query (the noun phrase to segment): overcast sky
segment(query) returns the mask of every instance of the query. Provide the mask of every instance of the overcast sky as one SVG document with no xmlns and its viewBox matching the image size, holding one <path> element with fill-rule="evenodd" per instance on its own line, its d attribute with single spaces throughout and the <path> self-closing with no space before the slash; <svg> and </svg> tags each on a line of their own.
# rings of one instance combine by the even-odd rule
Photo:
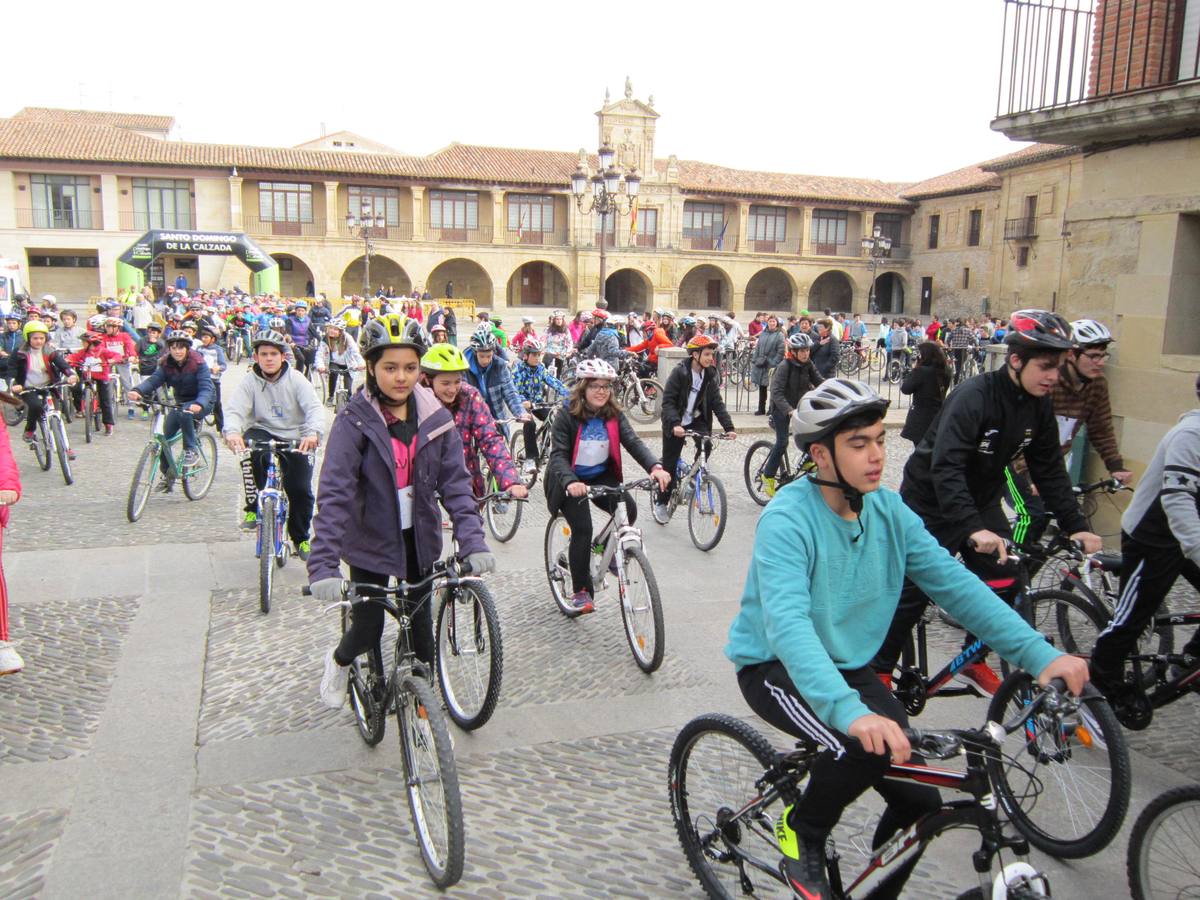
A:
<svg viewBox="0 0 1200 900">
<path fill-rule="evenodd" d="M 452 142 L 573 151 L 597 146 L 596 119 L 606 87 L 618 99 L 629 75 L 637 99 L 653 98 L 659 119 L 656 153 L 750 169 L 915 181 L 1022 147 L 991 131 L 998 77 L 1003 0 L 868 0 L 816 4 L 809 0 L 584 4 L 553 2 L 262 2 L 147 5 L 111 0 L 84 17 L 77 3 L 12 3 L 6 11 L 5 77 L 0 80 L 0 116 L 30 105 L 172 114 L 184 140 L 288 146 L 340 129 L 355 131 L 406 152 L 425 154 Z"/>
</svg>

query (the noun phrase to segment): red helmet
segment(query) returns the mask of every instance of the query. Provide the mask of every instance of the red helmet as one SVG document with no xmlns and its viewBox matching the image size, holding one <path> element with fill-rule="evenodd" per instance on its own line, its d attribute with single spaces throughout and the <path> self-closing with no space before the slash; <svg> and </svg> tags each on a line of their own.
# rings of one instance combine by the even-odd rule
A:
<svg viewBox="0 0 1200 900">
<path fill-rule="evenodd" d="M 601 320 L 605 320 L 609 318 L 609 314 L 606 310 L 600 309 L 595 309 L 591 312 L 593 317 Z"/>
<path fill-rule="evenodd" d="M 697 333 L 686 343 L 685 348 L 689 352 L 695 350 L 702 350 L 709 347 L 716 347 L 718 342 L 707 335 L 702 333 Z"/>
<path fill-rule="evenodd" d="M 101 343 L 105 340 L 105 336 L 94 331 L 86 331 L 83 337 L 86 344 Z"/>
<path fill-rule="evenodd" d="M 1011 347 L 1053 351 L 1074 349 L 1075 344 L 1072 338 L 1071 327 L 1063 317 L 1053 312 L 1035 309 L 1027 309 L 1014 312 L 1010 318 L 1005 343 Z"/>
</svg>

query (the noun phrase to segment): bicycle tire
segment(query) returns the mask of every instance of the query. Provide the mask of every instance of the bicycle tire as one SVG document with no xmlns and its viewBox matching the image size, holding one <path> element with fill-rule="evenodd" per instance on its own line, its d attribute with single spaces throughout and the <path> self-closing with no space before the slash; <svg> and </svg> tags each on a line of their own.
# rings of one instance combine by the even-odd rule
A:
<svg viewBox="0 0 1200 900">
<path fill-rule="evenodd" d="M 742 809 L 760 793 L 755 783 L 774 760 L 774 750 L 768 741 L 750 725 L 726 714 L 712 713 L 697 717 L 685 724 L 674 740 L 669 759 L 668 794 L 677 834 L 688 863 L 707 896 L 718 900 L 743 895 L 742 870 L 734 864 L 722 865 L 718 858 L 726 845 L 757 837 L 746 833 L 756 823 L 718 822 L 727 811 Z M 757 869 L 746 866 L 746 877 L 759 873 Z M 789 890 L 779 896 L 791 896 Z M 774 887 L 774 881 L 763 882 Z"/>
<path fill-rule="evenodd" d="M 1023 599 L 1021 612 L 1028 624 L 1045 636 L 1050 643 L 1067 653 L 1089 656 L 1096 640 L 1106 624 L 1107 618 L 1098 607 L 1082 595 L 1057 589 L 1027 591 Z"/>
<path fill-rule="evenodd" d="M 339 388 L 335 394 L 334 407 L 335 415 L 341 412 L 345 409 L 349 401 L 349 395 L 344 388 Z"/>
<path fill-rule="evenodd" d="M 74 483 L 68 452 L 69 447 L 65 430 L 65 425 L 62 419 L 55 418 L 51 422 L 51 431 L 55 446 L 56 455 L 65 484 L 69 486 Z"/>
<path fill-rule="evenodd" d="M 620 580 L 618 585 L 624 629 L 630 649 L 639 668 L 647 674 L 654 672 L 661 666 L 665 650 L 665 628 L 662 604 L 656 580 L 644 551 L 639 547 L 629 547 L 617 551 L 623 553 L 625 578 Z M 640 569 L 645 589 L 644 600 L 635 607 L 636 599 L 632 597 L 628 577 L 632 568 Z M 647 653 L 647 644 L 652 641 L 652 649 Z"/>
<path fill-rule="evenodd" d="M 385 678 L 382 668 L 382 661 L 378 659 L 376 651 L 372 649 L 352 660 L 348 668 L 347 694 L 360 736 L 368 746 L 376 746 L 382 739 L 386 730 L 387 696 Z M 341 611 L 341 622 L 343 636 L 348 629 L 351 621 L 350 611 L 343 607 Z"/>
<path fill-rule="evenodd" d="M 259 590 L 260 608 L 263 614 L 269 614 L 271 607 L 273 583 L 275 549 L 274 544 L 274 535 L 276 515 L 276 499 L 269 496 L 261 499 L 258 515 L 259 531 Z"/>
<path fill-rule="evenodd" d="M 57 397 L 57 406 L 62 417 L 65 423 L 68 424 L 72 421 L 73 399 L 69 388 L 61 389 Z"/>
<path fill-rule="evenodd" d="M 3 404 L 3 418 L 5 423 L 9 426 L 15 426 L 21 423 L 25 416 L 25 410 L 23 404 L 9 405 L 11 404 Z"/>
<path fill-rule="evenodd" d="M 746 452 L 743 468 L 744 482 L 750 497 L 761 507 L 765 507 L 771 498 L 766 495 L 761 478 L 761 473 L 766 461 L 774 446 L 773 442 L 765 440 L 758 440 L 751 444 Z"/>
<path fill-rule="evenodd" d="M 849 352 L 844 349 L 840 351 L 837 363 L 837 368 L 839 372 L 848 377 L 852 376 L 857 373 L 859 369 L 857 352 L 850 348 Z"/>
<path fill-rule="evenodd" d="M 518 529 L 522 517 L 523 505 L 520 501 L 493 497 L 487 501 L 485 508 L 485 516 L 490 533 L 499 543 L 506 543 L 514 537 Z M 489 486 L 489 490 L 498 488 L 494 481 Z"/>
<path fill-rule="evenodd" d="M 33 446 L 36 460 L 42 471 L 48 471 L 53 461 L 53 456 L 50 445 L 50 435 L 44 415 L 39 421 L 34 437 Z"/>
<path fill-rule="evenodd" d="M 211 433 L 202 433 L 196 436 L 202 460 L 206 464 L 198 475 L 190 474 L 181 478 L 183 490 L 188 499 L 194 501 L 203 499 L 209 491 L 215 477 L 218 455 L 218 449 L 216 441 Z"/>
<path fill-rule="evenodd" d="M 535 484 L 539 473 L 538 469 L 527 475 L 523 466 L 527 458 L 524 447 L 523 431 L 514 430 L 509 439 L 508 445 L 510 457 L 523 483 L 530 488 Z"/>
<path fill-rule="evenodd" d="M 503 647 L 498 615 L 490 591 L 484 583 L 472 581 L 443 591 L 436 624 L 436 667 L 438 683 L 448 716 L 461 728 L 470 731 L 481 727 L 491 718 L 499 698 L 503 672 Z"/>
<path fill-rule="evenodd" d="M 573 606 L 571 600 L 573 593 L 569 566 L 557 564 L 560 554 L 565 558 L 568 552 L 571 529 L 564 517 L 560 514 L 552 517 L 547 524 L 544 540 L 544 555 L 545 567 L 552 596 L 560 612 L 568 618 L 576 618 L 582 613 Z"/>
<path fill-rule="evenodd" d="M 903 377 L 904 373 L 902 365 L 899 361 L 893 360 L 888 364 L 886 378 L 892 384 L 899 384 Z"/>
<path fill-rule="evenodd" d="M 1119 831 L 1129 804 L 1131 780 L 1129 756 L 1123 732 L 1107 701 L 1097 694 L 1082 699 L 1079 711 L 1080 725 L 1067 735 L 1060 719 L 1051 715 L 1036 715 L 1004 740 L 1001 751 L 1014 759 L 987 760 L 990 780 L 1010 821 L 1032 845 L 1057 858 L 1077 859 L 1092 855 L 1107 846 Z M 988 719 L 1002 723 L 1020 711 L 1041 690 L 1028 673 L 1017 671 L 1004 680 L 989 704 Z M 1041 804 L 1039 795 L 1054 781 L 1062 782 L 1068 778 L 1072 784 Z M 1103 796 L 1103 809 L 1096 813 L 1090 806 L 1071 802 L 1085 794 L 1088 800 Z M 1055 825 L 1053 816 L 1068 812 L 1061 825 Z M 1099 773 L 1102 765 L 1112 774 L 1107 780 Z M 1033 815 L 1039 804 L 1048 815 Z"/>
<path fill-rule="evenodd" d="M 1168 615 L 1169 611 L 1165 600 L 1138 639 L 1138 653 L 1142 655 L 1168 655 L 1174 652 L 1174 628 L 1169 624 L 1156 626 L 1153 619 Z M 1110 606 L 1103 601 L 1084 583 L 1080 581 L 1063 579 L 1061 590 L 1078 595 L 1091 604 L 1106 624 L 1111 617 Z M 1147 688 L 1154 682 L 1152 674 L 1147 682 Z"/>
<path fill-rule="evenodd" d="M 143 513 L 150 494 L 153 489 L 158 460 L 157 443 L 149 443 L 144 449 L 135 468 L 127 500 L 126 512 L 128 520 L 132 523 L 137 522 Z"/>
<path fill-rule="evenodd" d="M 1156 900 L 1160 898 L 1194 896 L 1200 881 L 1200 794 L 1200 785 L 1192 784 L 1165 791 L 1150 802 L 1138 817 L 1131 831 L 1131 838 L 1127 853 L 1127 876 L 1133 900 Z M 1171 820 L 1186 815 L 1192 823 L 1169 840 L 1156 842 L 1164 828 L 1170 830 Z M 1175 875 L 1182 876 L 1180 881 L 1163 883 L 1165 879 Z"/>
<path fill-rule="evenodd" d="M 86 386 L 83 390 L 81 408 L 83 412 L 82 418 L 84 423 L 85 443 L 91 443 L 93 433 L 97 431 L 93 424 L 92 409 L 94 391 L 90 386 Z"/>
<path fill-rule="evenodd" d="M 703 551 L 710 551 L 718 545 L 722 537 L 726 526 L 727 500 L 725 489 L 721 481 L 716 475 L 706 472 L 702 478 L 699 490 L 692 492 L 688 506 L 688 524 L 690 537 L 697 548 Z M 698 536 L 699 525 L 706 517 L 712 520 L 713 535 L 706 540 Z M 706 504 L 710 509 L 706 512 Z"/>
<path fill-rule="evenodd" d="M 462 877 L 465 841 L 461 795 L 453 748 L 446 721 L 428 682 L 418 676 L 406 676 L 396 690 L 396 708 L 407 799 L 423 862 L 432 880 L 441 890 L 450 887 Z M 442 822 L 431 821 L 440 810 Z M 434 846 L 439 838 L 444 847 Z"/>
<path fill-rule="evenodd" d="M 99 434 L 103 428 L 103 410 L 98 396 L 94 392 L 93 399 L 93 404 L 90 408 L 91 424 L 93 434 Z M 112 410 L 115 419 L 115 405 Z"/>
<path fill-rule="evenodd" d="M 638 378 L 635 383 L 631 383 L 625 394 L 625 409 L 629 416 L 641 424 L 649 424 L 659 420 L 661 413 L 661 406 L 663 389 L 657 380 L 650 378 Z M 641 388 L 640 397 L 638 389 L 639 384 Z"/>
</svg>

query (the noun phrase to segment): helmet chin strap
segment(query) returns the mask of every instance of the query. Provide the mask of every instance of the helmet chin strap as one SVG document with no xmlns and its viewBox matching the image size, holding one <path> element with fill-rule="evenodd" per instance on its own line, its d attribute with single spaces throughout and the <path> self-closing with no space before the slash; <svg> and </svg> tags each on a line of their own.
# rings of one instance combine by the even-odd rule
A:
<svg viewBox="0 0 1200 900">
<path fill-rule="evenodd" d="M 815 474 L 809 475 L 809 479 L 815 484 L 840 490 L 850 509 L 854 514 L 860 530 L 851 542 L 856 542 L 865 532 L 865 528 L 861 520 L 861 513 L 864 503 L 864 494 L 844 480 L 837 462 L 835 450 L 831 447 L 829 451 L 837 481 L 832 481 L 821 479 Z"/>
</svg>

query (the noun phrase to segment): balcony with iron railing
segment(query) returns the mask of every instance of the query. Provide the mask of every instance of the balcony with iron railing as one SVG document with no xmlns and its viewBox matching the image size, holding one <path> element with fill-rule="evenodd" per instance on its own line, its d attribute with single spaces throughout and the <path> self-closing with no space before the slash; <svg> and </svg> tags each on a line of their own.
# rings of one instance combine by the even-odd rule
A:
<svg viewBox="0 0 1200 900">
<path fill-rule="evenodd" d="M 119 226 L 121 230 L 126 231 L 146 232 L 152 230 L 194 230 L 196 226 L 194 213 L 179 212 L 175 213 L 152 213 L 143 211 L 123 210 L 118 213 Z"/>
<path fill-rule="evenodd" d="M 767 239 L 748 238 L 745 242 L 744 253 L 771 254 L 800 255 L 800 242 L 798 237 L 767 240 Z"/>
<path fill-rule="evenodd" d="M 244 229 L 248 234 L 263 236 L 290 237 L 326 237 L 326 226 L 324 221 L 313 221 L 309 222 L 293 221 L 265 220 L 258 215 L 248 213 L 243 215 Z"/>
<path fill-rule="evenodd" d="M 1200 21 L 1188 14 L 1186 0 L 1004 0 L 1004 19 L 996 117 L 991 127 L 1014 139 L 1082 146 L 1134 138 L 1163 136 L 1200 128 Z"/>
<path fill-rule="evenodd" d="M 813 240 L 809 246 L 810 254 L 816 256 L 826 256 L 859 257 L 863 255 L 863 251 L 860 238 L 853 241 L 838 242 L 820 241 Z"/>
<path fill-rule="evenodd" d="M 1037 219 L 1032 217 L 1021 217 L 1005 219 L 1004 236 L 1005 241 L 1033 240 L 1037 238 Z"/>
<path fill-rule="evenodd" d="M 103 220 L 100 210 L 50 209 L 17 208 L 15 211 L 17 228 L 79 230 L 103 230 Z"/>
<path fill-rule="evenodd" d="M 706 230 L 685 230 L 679 236 L 678 246 L 683 250 L 725 253 L 733 253 L 738 251 L 738 233 L 731 229 L 726 229 L 724 233 L 717 231 L 710 232 Z"/>
<path fill-rule="evenodd" d="M 367 228 L 367 236 L 373 240 L 390 241 L 410 241 L 413 236 L 413 222 L 398 222 L 379 227 L 371 226 Z M 338 219 L 338 235 L 341 237 L 361 240 L 363 236 L 362 230 L 357 227 L 352 229 L 344 219 Z"/>
<path fill-rule="evenodd" d="M 479 226 L 471 228 L 461 227 L 445 227 L 440 224 L 436 227 L 428 221 L 425 227 L 425 240 L 433 242 L 474 243 L 492 243 L 493 230 L 492 226 Z"/>
<path fill-rule="evenodd" d="M 515 245 L 552 246 L 565 246 L 569 244 L 567 229 L 537 230 L 530 228 L 519 229 L 507 228 L 505 234 L 505 243 Z"/>
</svg>

